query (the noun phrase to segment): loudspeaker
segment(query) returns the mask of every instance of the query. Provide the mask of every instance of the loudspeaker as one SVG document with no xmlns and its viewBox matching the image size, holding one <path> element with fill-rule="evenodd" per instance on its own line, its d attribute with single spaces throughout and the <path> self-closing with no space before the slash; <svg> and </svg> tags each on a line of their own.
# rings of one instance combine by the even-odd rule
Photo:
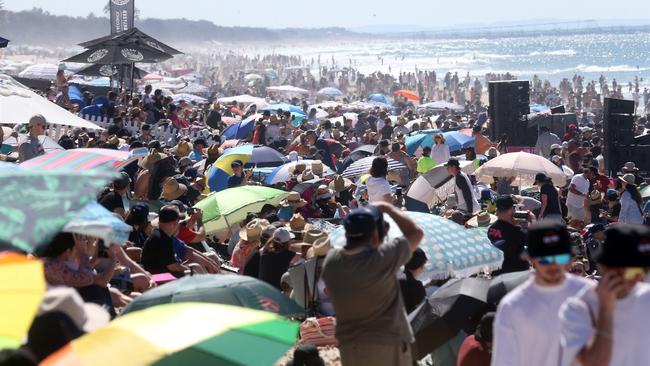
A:
<svg viewBox="0 0 650 366">
<path fill-rule="evenodd" d="M 509 135 L 509 145 L 523 146 L 522 135 L 517 134 L 516 131 L 521 131 L 528 128 L 527 124 L 522 117 L 530 113 L 529 81 L 495 81 L 488 83 L 489 99 L 489 105 L 488 112 L 491 122 L 488 130 L 493 140 L 497 140 L 504 134 Z"/>
<path fill-rule="evenodd" d="M 633 100 L 618 99 L 612 98 L 604 98 L 604 104 L 603 106 L 605 115 L 610 114 L 634 114 L 635 110 L 635 105 Z"/>
<path fill-rule="evenodd" d="M 553 107 L 550 110 L 552 115 L 553 114 L 566 113 L 564 105 L 561 105 Z"/>
</svg>

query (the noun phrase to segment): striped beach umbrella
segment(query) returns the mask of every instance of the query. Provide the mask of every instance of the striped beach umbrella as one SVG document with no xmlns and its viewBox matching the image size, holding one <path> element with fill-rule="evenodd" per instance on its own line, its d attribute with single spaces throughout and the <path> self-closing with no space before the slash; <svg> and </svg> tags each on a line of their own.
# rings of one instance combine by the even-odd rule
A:
<svg viewBox="0 0 650 366">
<path fill-rule="evenodd" d="M 273 313 L 226 305 L 190 302 L 160 305 L 145 310 L 134 312 L 118 318 L 102 328 L 76 339 L 43 361 L 40 365 L 49 366 L 105 366 L 119 365 L 124 366 L 149 365 L 165 366 L 176 365 L 273 365 L 296 341 L 299 324 L 285 319 Z"/>
<path fill-rule="evenodd" d="M 147 148 L 140 148 L 129 151 L 95 148 L 80 148 L 82 149 L 60 150 L 55 150 L 38 157 L 29 160 L 21 164 L 21 166 L 27 168 L 35 170 L 50 170 L 54 169 L 63 170 L 81 170 L 99 168 L 108 168 L 112 170 L 118 171 L 135 160 L 148 154 Z"/>
<path fill-rule="evenodd" d="M 369 172 L 371 167 L 374 160 L 377 156 L 370 156 L 358 160 L 353 163 L 343 171 L 342 175 L 346 178 L 351 178 L 358 177 Z M 400 162 L 390 158 L 387 158 L 388 164 L 388 171 L 391 171 L 399 169 L 408 169 L 405 165 Z"/>
</svg>

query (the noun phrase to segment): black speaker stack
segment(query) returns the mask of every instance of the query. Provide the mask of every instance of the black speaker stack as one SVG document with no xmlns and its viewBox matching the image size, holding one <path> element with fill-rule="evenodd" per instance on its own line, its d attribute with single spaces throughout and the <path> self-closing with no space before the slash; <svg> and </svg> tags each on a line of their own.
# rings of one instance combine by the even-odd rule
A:
<svg viewBox="0 0 650 366">
<path fill-rule="evenodd" d="M 489 107 L 488 112 L 491 122 L 488 129 L 490 136 L 493 141 L 498 141 L 502 135 L 508 135 L 508 146 L 534 146 L 537 138 L 536 128 L 529 127 L 525 116 L 530 113 L 530 98 L 529 93 L 530 87 L 528 81 L 516 81 L 494 81 L 488 83 L 489 101 Z"/>
<path fill-rule="evenodd" d="M 626 161 L 633 161 L 640 170 L 644 172 L 650 172 L 650 145 L 643 139 L 635 139 L 634 121 L 635 109 L 634 101 L 628 100 L 609 98 L 604 98 L 603 121 L 604 147 L 603 155 L 605 159 L 606 170 L 612 174 L 616 174 Z"/>
</svg>

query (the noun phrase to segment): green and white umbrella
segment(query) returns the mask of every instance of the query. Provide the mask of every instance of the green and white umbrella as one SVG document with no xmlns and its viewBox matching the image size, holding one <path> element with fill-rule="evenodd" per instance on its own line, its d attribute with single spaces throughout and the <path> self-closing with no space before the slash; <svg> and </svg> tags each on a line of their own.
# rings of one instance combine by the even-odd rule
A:
<svg viewBox="0 0 650 366">
<path fill-rule="evenodd" d="M 424 213 L 407 211 L 408 216 L 416 222 L 424 232 L 424 237 L 420 245 L 428 257 L 422 277 L 428 279 L 443 279 L 451 277 L 468 277 L 481 271 L 491 271 L 501 268 L 503 260 L 503 253 L 491 244 L 488 238 L 442 217 Z M 329 233 L 331 243 L 335 246 L 341 247 L 346 244 L 345 230 L 342 226 Z M 387 237 L 387 241 L 403 235 L 393 220 L 385 214 L 384 219 L 391 225 Z"/>
</svg>

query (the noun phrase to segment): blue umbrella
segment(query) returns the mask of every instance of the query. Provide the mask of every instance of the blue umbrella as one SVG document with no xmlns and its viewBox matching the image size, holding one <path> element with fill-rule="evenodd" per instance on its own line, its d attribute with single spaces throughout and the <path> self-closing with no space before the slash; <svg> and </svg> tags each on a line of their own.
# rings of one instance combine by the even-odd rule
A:
<svg viewBox="0 0 650 366">
<path fill-rule="evenodd" d="M 459 151 L 468 147 L 475 147 L 475 138 L 458 131 L 450 131 L 442 133 L 446 143 L 449 147 L 450 151 Z M 405 142 L 407 151 L 409 154 L 413 155 L 419 147 L 432 147 L 433 143 L 433 135 L 439 131 L 433 130 L 407 137 Z"/>
<path fill-rule="evenodd" d="M 332 87 L 327 87 L 320 89 L 317 93 L 317 94 L 331 97 L 341 96 L 343 95 L 342 91 L 336 88 Z"/>
<path fill-rule="evenodd" d="M 228 139 L 245 139 L 252 130 L 255 124 L 255 118 L 249 118 L 247 119 L 233 124 L 229 126 L 223 131 L 222 136 Z"/>
<path fill-rule="evenodd" d="M 227 180 L 233 174 L 231 165 L 234 160 L 240 160 L 245 164 L 250 159 L 253 152 L 254 146 L 250 144 L 247 144 L 227 149 L 226 149 L 224 153 L 212 166 L 208 174 L 208 186 L 212 192 L 223 190 L 227 188 Z"/>
<path fill-rule="evenodd" d="M 372 94 L 367 98 L 371 101 L 390 105 L 392 104 L 388 98 L 383 94 L 379 93 L 374 93 L 376 94 Z"/>
<path fill-rule="evenodd" d="M 266 106 L 266 107 L 259 110 L 261 112 L 269 111 L 270 112 L 277 112 L 280 108 L 284 111 L 289 111 L 296 114 L 301 115 L 305 115 L 307 114 L 298 107 L 287 103 L 281 103 L 277 104 L 273 104 Z"/>
<path fill-rule="evenodd" d="M 424 279 L 445 279 L 452 276 L 459 277 L 468 277 L 483 270 L 492 271 L 500 268 L 503 261 L 503 252 L 493 246 L 487 236 L 481 235 L 475 231 L 467 229 L 447 219 L 426 213 L 406 211 L 405 213 L 424 231 L 424 237 L 420 245 L 428 257 L 423 274 Z M 342 247 L 346 244 L 345 230 L 342 226 L 330 232 L 329 237 L 333 246 Z M 384 214 L 386 221 L 390 223 L 390 229 L 387 236 L 388 241 L 403 235 L 393 220 Z"/>
<path fill-rule="evenodd" d="M 119 219 L 112 213 L 95 201 L 93 201 L 85 206 L 81 211 L 77 212 L 74 218 L 64 227 L 63 231 L 66 232 L 92 236 L 102 239 L 108 244 L 117 244 L 124 245 L 128 240 L 129 234 L 132 230 L 132 227 Z"/>
<path fill-rule="evenodd" d="M 531 103 L 529 106 L 531 112 L 542 112 L 550 110 L 550 107 L 546 105 L 542 104 Z"/>
</svg>

